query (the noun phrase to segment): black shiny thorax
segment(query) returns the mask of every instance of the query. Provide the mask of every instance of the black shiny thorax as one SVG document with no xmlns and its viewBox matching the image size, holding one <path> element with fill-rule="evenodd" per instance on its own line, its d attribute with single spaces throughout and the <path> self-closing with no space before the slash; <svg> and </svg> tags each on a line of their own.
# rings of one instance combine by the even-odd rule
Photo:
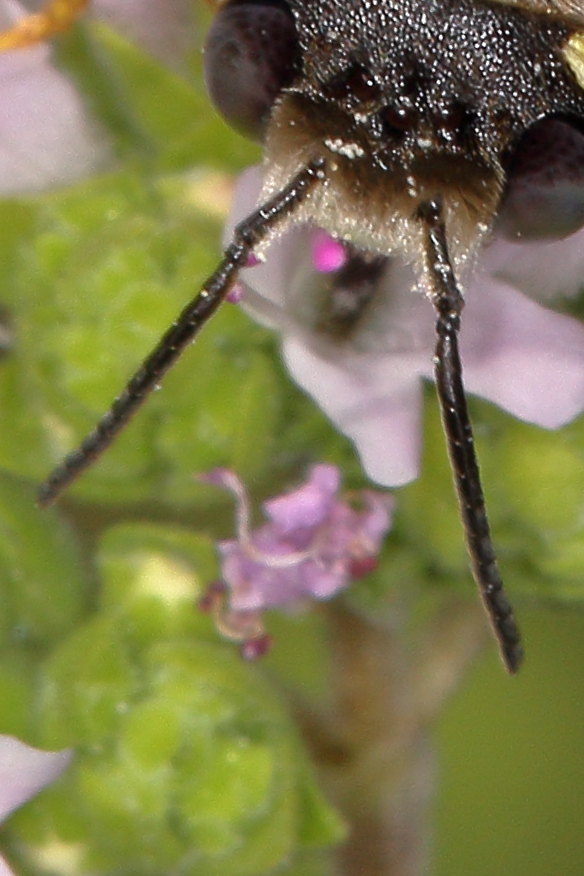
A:
<svg viewBox="0 0 584 876">
<path fill-rule="evenodd" d="M 582 115 L 584 99 L 560 53 L 571 30 L 556 18 L 528 13 L 514 6 L 468 0 L 293 0 L 290 4 L 296 22 L 303 68 L 290 89 L 329 117 L 329 143 L 351 158 L 351 147 L 343 150 L 343 142 L 354 139 L 353 157 L 358 157 L 362 149 L 385 166 L 406 161 L 411 154 L 430 151 L 448 155 L 464 154 L 493 163 L 532 122 L 548 114 Z"/>
</svg>

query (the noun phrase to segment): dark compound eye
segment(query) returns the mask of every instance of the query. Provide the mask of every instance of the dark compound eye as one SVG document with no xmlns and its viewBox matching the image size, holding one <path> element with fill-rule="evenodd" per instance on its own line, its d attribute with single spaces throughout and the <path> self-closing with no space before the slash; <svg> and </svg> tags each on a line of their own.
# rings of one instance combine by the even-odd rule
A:
<svg viewBox="0 0 584 876">
<path fill-rule="evenodd" d="M 497 223 L 497 230 L 506 237 L 520 239 L 563 238 L 584 226 L 584 134 L 568 121 L 555 118 L 543 120 L 533 125 L 520 141 L 508 162 L 508 180 Z"/>
<path fill-rule="evenodd" d="M 245 0 L 235 0 L 221 7 L 212 24 L 206 40 L 204 55 L 205 78 L 210 98 L 218 111 L 231 126 L 253 139 L 262 139 L 269 113 L 282 88 L 289 84 L 295 72 L 298 53 L 298 45 L 294 21 L 285 3 L 280 0 L 258 0 L 252 3 Z"/>
</svg>

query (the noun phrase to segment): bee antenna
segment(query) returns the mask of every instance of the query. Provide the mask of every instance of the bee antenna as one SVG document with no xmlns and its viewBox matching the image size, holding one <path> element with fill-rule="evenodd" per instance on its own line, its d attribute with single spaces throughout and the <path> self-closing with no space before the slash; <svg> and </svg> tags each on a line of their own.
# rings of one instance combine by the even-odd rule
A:
<svg viewBox="0 0 584 876">
<path fill-rule="evenodd" d="M 501 657 L 506 669 L 513 674 L 519 669 L 523 655 L 519 631 L 510 605 L 505 595 L 491 536 L 463 383 L 461 362 L 458 347 L 458 336 L 464 300 L 456 279 L 449 255 L 441 201 L 437 199 L 422 203 L 418 209 L 417 216 L 424 226 L 424 265 L 430 296 L 437 315 L 436 327 L 437 339 L 434 360 L 435 378 L 441 413 L 461 516 L 464 526 L 466 543 L 474 578 L 498 643 Z"/>
<path fill-rule="evenodd" d="M 194 299 L 188 303 L 106 413 L 78 447 L 66 456 L 39 488 L 38 503 L 41 507 L 47 507 L 104 452 L 167 372 L 217 309 L 229 291 L 254 248 L 267 238 L 268 234 L 303 202 L 311 190 L 324 176 L 324 159 L 315 159 L 304 166 L 288 184 L 235 228 L 231 242 L 217 268 Z"/>
</svg>

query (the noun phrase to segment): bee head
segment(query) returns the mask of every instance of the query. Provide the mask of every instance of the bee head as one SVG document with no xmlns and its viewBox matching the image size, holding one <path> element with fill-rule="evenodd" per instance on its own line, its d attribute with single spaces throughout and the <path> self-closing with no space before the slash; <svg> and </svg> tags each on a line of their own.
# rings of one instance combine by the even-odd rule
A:
<svg viewBox="0 0 584 876">
<path fill-rule="evenodd" d="M 212 96 L 225 115 L 241 127 L 252 128 L 266 143 L 266 198 L 282 187 L 302 166 L 319 157 L 326 161 L 326 182 L 304 203 L 296 218 L 312 221 L 363 249 L 415 258 L 420 246 L 416 215 L 419 205 L 435 197 L 441 198 L 454 260 L 463 263 L 502 206 L 501 226 L 509 235 L 540 235 L 532 220 L 534 199 L 548 229 L 562 233 L 584 222 L 584 137 L 579 129 L 584 113 L 584 93 L 564 58 L 563 49 L 577 28 L 560 16 L 527 11 L 518 4 L 485 3 L 480 0 L 310 0 L 231 0 L 218 13 L 207 47 L 207 76 Z M 560 150 L 553 150 L 559 135 Z"/>
</svg>

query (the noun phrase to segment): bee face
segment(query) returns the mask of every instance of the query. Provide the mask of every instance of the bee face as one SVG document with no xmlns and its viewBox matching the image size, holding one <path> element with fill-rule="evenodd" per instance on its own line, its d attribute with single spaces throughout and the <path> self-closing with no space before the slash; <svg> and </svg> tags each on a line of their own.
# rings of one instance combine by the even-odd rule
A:
<svg viewBox="0 0 584 876">
<path fill-rule="evenodd" d="M 506 191 L 514 150 L 531 127 L 538 122 L 537 143 L 543 143 L 541 120 L 560 117 L 569 126 L 584 116 L 584 94 L 563 53 L 578 26 L 560 15 L 541 14 L 514 4 L 467 1 L 433 2 L 426 0 L 382 0 L 367 3 L 356 0 L 295 0 L 253 3 L 236 0 L 223 7 L 215 22 L 207 68 L 209 81 L 220 68 L 220 80 L 241 114 L 251 100 L 240 93 L 243 80 L 256 96 L 262 92 L 262 110 L 254 109 L 266 141 L 266 198 L 282 187 L 303 166 L 320 155 L 327 160 L 327 185 L 298 212 L 298 220 L 310 220 L 358 246 L 385 254 L 397 251 L 414 260 L 420 247 L 416 222 L 412 220 L 420 203 L 437 194 L 443 199 L 450 240 L 457 263 L 461 265 L 493 220 Z M 214 45 L 228 34 L 239 47 L 231 78 L 223 55 L 218 62 Z M 546 173 L 559 182 L 567 172 L 574 183 L 574 144 L 568 169 L 546 150 Z M 555 191 L 552 199 L 543 200 L 549 228 L 565 231 L 566 222 L 561 215 L 555 223 L 548 210 L 564 211 Z M 500 223 L 512 234 L 534 231 L 528 215 L 522 228 L 521 212 L 514 203 L 512 220 Z M 567 213 L 578 218 L 582 193 L 578 181 L 576 194 L 569 187 Z M 232 108 L 221 98 L 217 105 L 229 117 Z M 234 18 L 248 22 L 236 32 Z M 250 45 L 250 27 L 255 34 L 256 44 Z M 529 185 L 539 184 L 533 174 Z M 528 142 L 526 151 L 536 154 Z"/>
<path fill-rule="evenodd" d="M 572 32 L 559 18 L 536 16 L 514 7 L 457 0 L 453 3 L 432 3 L 409 0 L 372 3 L 347 3 L 342 0 L 308 3 L 291 0 L 300 46 L 302 68 L 277 101 L 267 131 L 268 193 L 280 187 L 302 164 L 321 153 L 329 160 L 329 187 L 315 204 L 312 219 L 335 234 L 370 249 L 386 253 L 401 249 L 411 259 L 419 248 L 415 224 L 410 221 L 420 203 L 438 193 L 444 202 L 452 245 L 463 256 L 482 227 L 490 226 L 505 188 L 508 157 L 530 126 L 546 117 L 579 118 L 584 111 L 584 97 L 560 51 Z"/>
<path fill-rule="evenodd" d="M 493 163 L 512 139 L 534 121 L 551 112 L 578 112 L 583 107 L 557 50 L 570 33 L 564 24 L 554 19 L 544 20 L 509 7 L 466 0 L 430 3 L 425 0 L 387 0 L 375 3 L 347 3 L 343 0 L 325 0 L 321 4 L 289 0 L 298 30 L 302 69 L 289 90 L 316 102 L 321 112 L 333 105 L 346 114 L 353 130 L 359 130 L 369 141 L 368 157 L 390 171 L 421 152 L 480 158 Z"/>
</svg>

